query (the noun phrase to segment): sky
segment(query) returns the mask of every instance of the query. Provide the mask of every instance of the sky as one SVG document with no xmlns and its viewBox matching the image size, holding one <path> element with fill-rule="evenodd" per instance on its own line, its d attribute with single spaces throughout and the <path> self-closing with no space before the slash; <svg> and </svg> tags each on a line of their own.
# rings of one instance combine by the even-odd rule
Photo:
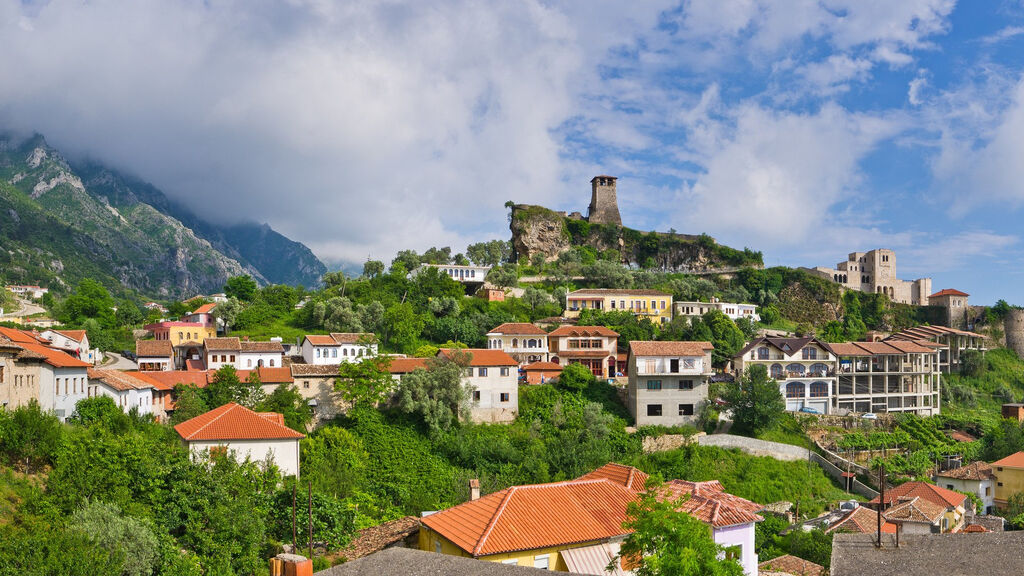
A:
<svg viewBox="0 0 1024 576">
<path fill-rule="evenodd" d="M 470 242 L 509 237 L 505 201 L 541 204 L 555 209 L 587 211 L 593 175 L 615 175 L 624 225 L 640 229 L 710 234 L 724 244 L 761 250 L 767 266 L 833 266 L 850 252 L 892 248 L 900 278 L 932 277 L 934 290 L 956 288 L 970 293 L 974 304 L 1024 300 L 1024 0 L 796 0 L 578 1 L 215 1 L 0 0 L 0 129 L 41 132 L 59 151 L 109 164 L 148 180 L 210 221 L 264 221 L 332 263 L 390 260 L 397 250 L 449 246 L 458 253 Z"/>
</svg>

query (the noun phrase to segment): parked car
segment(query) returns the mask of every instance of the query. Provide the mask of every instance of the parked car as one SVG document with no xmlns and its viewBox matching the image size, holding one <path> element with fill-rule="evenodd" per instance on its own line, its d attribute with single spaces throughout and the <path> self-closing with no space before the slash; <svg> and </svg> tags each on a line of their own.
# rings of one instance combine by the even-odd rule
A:
<svg viewBox="0 0 1024 576">
<path fill-rule="evenodd" d="M 861 415 L 861 419 L 866 419 L 877 420 L 877 414 L 871 413 L 866 413 Z"/>
<path fill-rule="evenodd" d="M 822 412 L 814 408 L 805 406 L 805 407 L 800 408 L 799 412 L 803 413 L 816 414 L 822 414 Z"/>
</svg>

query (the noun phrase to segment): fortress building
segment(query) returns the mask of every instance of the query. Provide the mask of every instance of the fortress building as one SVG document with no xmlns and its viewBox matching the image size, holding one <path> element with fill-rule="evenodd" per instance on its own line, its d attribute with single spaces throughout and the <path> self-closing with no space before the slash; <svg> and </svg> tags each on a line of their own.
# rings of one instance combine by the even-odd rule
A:
<svg viewBox="0 0 1024 576">
<path fill-rule="evenodd" d="M 895 269 L 895 254 L 893 250 L 885 249 L 876 249 L 864 253 L 858 252 L 850 253 L 846 261 L 838 263 L 835 268 L 819 267 L 802 269 L 838 283 L 848 289 L 885 294 L 894 302 L 925 306 L 929 305 L 929 296 L 931 292 L 931 278 L 922 278 L 911 281 L 897 279 Z"/>
<path fill-rule="evenodd" d="M 589 207 L 587 220 L 592 223 L 622 225 L 621 217 L 618 208 L 616 187 L 617 177 L 601 175 L 595 177 L 591 180 L 592 188 L 592 198 Z"/>
</svg>

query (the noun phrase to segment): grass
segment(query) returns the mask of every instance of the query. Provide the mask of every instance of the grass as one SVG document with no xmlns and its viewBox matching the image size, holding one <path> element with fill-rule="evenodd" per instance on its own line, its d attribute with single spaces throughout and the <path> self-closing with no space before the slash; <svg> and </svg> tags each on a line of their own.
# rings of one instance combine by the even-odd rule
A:
<svg viewBox="0 0 1024 576">
<path fill-rule="evenodd" d="M 766 329 L 790 332 L 795 332 L 798 326 L 798 323 L 784 318 L 781 318 L 773 323 L 769 324 L 762 322 L 757 323 L 757 327 Z"/>
<path fill-rule="evenodd" d="M 1006 402 L 1020 401 L 1024 393 L 1024 362 L 1012 350 L 1001 348 L 988 351 L 986 355 L 986 370 L 981 376 L 971 377 L 958 374 L 943 375 L 942 384 L 944 388 L 943 397 L 942 414 L 953 420 L 978 424 L 983 428 L 994 426 L 1001 417 L 1001 405 Z"/>
<path fill-rule="evenodd" d="M 759 439 L 797 446 L 809 449 L 813 449 L 814 445 L 810 438 L 807 436 L 799 419 L 791 413 L 785 413 L 782 420 L 776 427 L 763 431 L 755 436 Z"/>
<path fill-rule="evenodd" d="M 264 341 L 276 336 L 282 338 L 285 343 L 295 342 L 297 338 L 301 338 L 307 334 L 317 333 L 319 331 L 296 327 L 289 324 L 288 319 L 275 319 L 274 321 L 261 326 L 243 330 L 231 330 L 229 335 L 241 338 L 247 336 L 252 340 Z"/>
</svg>

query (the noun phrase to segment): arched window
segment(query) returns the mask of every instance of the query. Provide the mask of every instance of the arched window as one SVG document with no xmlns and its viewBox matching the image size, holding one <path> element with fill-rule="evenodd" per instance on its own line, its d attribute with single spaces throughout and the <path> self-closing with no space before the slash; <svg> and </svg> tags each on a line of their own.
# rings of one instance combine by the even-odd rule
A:
<svg viewBox="0 0 1024 576">
<path fill-rule="evenodd" d="M 815 398 L 828 397 L 828 383 L 819 381 L 810 384 L 810 397 Z"/>
<path fill-rule="evenodd" d="M 771 366 L 770 370 L 770 374 L 772 378 L 780 378 L 784 376 L 784 370 L 781 364 L 776 363 Z"/>
<path fill-rule="evenodd" d="M 811 365 L 809 369 L 810 373 L 814 375 L 819 377 L 826 376 L 828 372 L 828 366 L 823 363 L 816 363 Z"/>
<path fill-rule="evenodd" d="M 346 357 L 350 354 L 349 353 L 348 349 L 343 349 L 342 351 L 342 355 Z"/>
<path fill-rule="evenodd" d="M 517 348 L 518 346 L 518 340 L 517 338 L 513 338 L 512 342 L 512 346 L 513 348 Z"/>
<path fill-rule="evenodd" d="M 270 359 L 269 361 L 269 365 L 270 367 L 274 367 L 275 365 L 275 361 L 274 359 Z"/>
<path fill-rule="evenodd" d="M 801 382 L 790 382 L 786 384 L 786 398 L 804 398 L 805 385 Z"/>
<path fill-rule="evenodd" d="M 798 376 L 802 376 L 805 372 L 805 368 L 802 364 L 792 363 L 786 367 L 786 371 L 791 375 Z"/>
</svg>

